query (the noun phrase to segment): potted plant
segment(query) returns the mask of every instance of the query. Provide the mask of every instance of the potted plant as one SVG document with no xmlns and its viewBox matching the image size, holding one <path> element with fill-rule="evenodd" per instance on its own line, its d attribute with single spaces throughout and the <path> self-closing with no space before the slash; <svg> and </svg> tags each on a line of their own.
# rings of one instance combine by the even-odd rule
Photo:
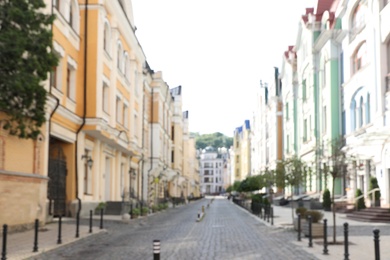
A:
<svg viewBox="0 0 390 260">
<path fill-rule="evenodd" d="M 140 214 L 140 209 L 138 208 L 133 208 L 131 214 L 131 218 L 134 219 L 138 218 L 138 217 Z"/>
<path fill-rule="evenodd" d="M 160 204 L 158 205 L 152 205 L 151 209 L 154 214 L 156 212 L 160 210 L 159 209 Z"/>
<path fill-rule="evenodd" d="M 371 203 L 371 205 L 374 205 L 376 207 L 380 207 L 380 199 L 381 195 L 380 190 L 378 190 L 374 192 L 374 202 Z M 379 188 L 378 182 L 376 177 L 371 177 L 370 182 L 370 190 L 372 190 L 376 188 Z"/>
<path fill-rule="evenodd" d="M 142 216 L 147 216 L 149 212 L 149 208 L 147 207 L 143 207 L 142 209 L 142 213 L 141 211 Z"/>
<path fill-rule="evenodd" d="M 312 232 L 312 236 L 313 238 L 318 237 L 323 237 L 323 224 L 319 222 L 321 221 L 323 217 L 323 213 L 317 210 L 307 210 L 304 217 L 305 221 L 303 221 L 302 230 L 302 231 L 305 236 L 309 236 L 309 224 L 308 217 L 311 216 L 312 222 L 312 226 L 311 228 Z"/>
<path fill-rule="evenodd" d="M 331 209 L 331 203 L 332 205 L 331 199 L 331 195 L 329 189 L 326 189 L 323 194 L 323 200 L 322 204 L 325 211 L 330 211 Z"/>
<path fill-rule="evenodd" d="M 100 215 L 101 213 L 102 208 L 104 212 L 105 211 L 106 205 L 106 203 L 104 202 L 100 202 L 96 208 L 95 209 L 95 215 Z"/>
<path fill-rule="evenodd" d="M 358 210 L 366 208 L 365 203 L 364 197 L 362 197 L 358 199 L 356 203 L 357 203 L 356 208 Z M 361 196 L 362 195 L 363 195 L 362 191 L 359 189 L 357 189 L 356 192 L 356 198 Z"/>
</svg>

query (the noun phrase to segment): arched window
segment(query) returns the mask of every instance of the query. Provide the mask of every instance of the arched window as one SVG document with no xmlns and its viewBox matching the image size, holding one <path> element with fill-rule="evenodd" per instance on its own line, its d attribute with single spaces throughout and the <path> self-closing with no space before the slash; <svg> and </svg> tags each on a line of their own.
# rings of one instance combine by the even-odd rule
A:
<svg viewBox="0 0 390 260">
<path fill-rule="evenodd" d="M 110 54 L 110 47 L 111 31 L 110 26 L 108 22 L 106 21 L 104 24 L 104 33 L 103 46 L 105 51 L 109 54 Z"/>
<path fill-rule="evenodd" d="M 351 31 L 354 36 L 360 32 L 365 26 L 365 22 L 366 10 L 367 8 L 365 4 L 359 3 L 355 9 L 352 16 L 351 25 Z"/>
<path fill-rule="evenodd" d="M 68 20 L 69 24 L 76 33 L 79 33 L 79 12 L 79 8 L 78 4 L 76 0 L 70 0 L 69 5 L 69 15 Z"/>
<path fill-rule="evenodd" d="M 360 97 L 360 101 L 359 110 L 358 115 L 359 113 L 359 127 L 362 127 L 363 125 L 363 116 L 364 106 L 363 97 Z"/>
<path fill-rule="evenodd" d="M 128 54 L 126 51 L 124 54 L 123 68 L 123 72 L 126 79 L 128 76 L 128 58 L 129 60 Z"/>
<path fill-rule="evenodd" d="M 353 73 L 355 73 L 361 69 L 367 62 L 367 53 L 366 42 L 363 42 L 356 50 L 354 53 L 352 60 L 353 64 Z"/>
<path fill-rule="evenodd" d="M 118 43 L 117 54 L 117 67 L 119 70 L 119 71 L 123 72 L 122 70 L 123 54 L 123 50 L 122 45 L 119 41 Z"/>
<path fill-rule="evenodd" d="M 367 93 L 367 98 L 365 107 L 366 109 L 366 124 L 370 123 L 370 95 L 371 94 Z"/>
<path fill-rule="evenodd" d="M 351 114 L 351 131 L 354 131 L 356 128 L 356 101 L 354 100 L 352 100 L 351 105 L 350 116 Z"/>
</svg>

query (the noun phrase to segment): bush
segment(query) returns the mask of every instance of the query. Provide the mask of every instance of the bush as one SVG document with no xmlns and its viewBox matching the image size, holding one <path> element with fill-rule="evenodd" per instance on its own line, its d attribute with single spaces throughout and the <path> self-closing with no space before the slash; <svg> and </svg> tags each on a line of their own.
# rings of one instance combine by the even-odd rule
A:
<svg viewBox="0 0 390 260">
<path fill-rule="evenodd" d="M 151 209 L 152 209 L 153 212 L 157 212 L 159 209 L 159 205 L 152 205 Z"/>
<path fill-rule="evenodd" d="M 133 208 L 131 214 L 132 215 L 139 216 L 140 214 L 140 209 L 138 208 Z"/>
<path fill-rule="evenodd" d="M 142 215 L 144 215 L 144 216 L 148 214 L 149 212 L 149 208 L 147 207 L 143 207 L 142 210 Z"/>
<path fill-rule="evenodd" d="M 361 197 L 361 198 L 357 200 L 357 210 L 363 209 L 366 208 L 365 203 L 364 197 Z M 363 195 L 361 190 L 359 189 L 357 189 L 356 194 L 356 198 L 362 195 Z"/>
<path fill-rule="evenodd" d="M 105 209 L 106 205 L 106 203 L 104 202 L 100 202 L 96 208 L 96 210 L 100 210 L 99 211 L 102 209 Z"/>
<path fill-rule="evenodd" d="M 324 209 L 329 211 L 331 208 L 331 195 L 329 189 L 326 189 L 323 194 L 323 200 L 322 204 Z"/>
<path fill-rule="evenodd" d="M 370 190 L 372 190 L 376 188 L 379 188 L 378 182 L 376 177 L 371 177 L 370 182 Z M 375 201 L 379 201 L 381 196 L 381 195 L 380 191 L 376 191 L 374 192 L 375 194 Z"/>
<path fill-rule="evenodd" d="M 307 210 L 305 213 L 305 217 L 307 220 L 309 215 L 310 215 L 312 219 L 312 223 L 318 223 L 321 219 L 322 221 L 323 215 L 323 213 L 319 211 L 315 210 Z"/>
<path fill-rule="evenodd" d="M 299 213 L 301 217 L 304 217 L 306 212 L 307 212 L 307 209 L 304 207 L 299 207 L 297 208 L 296 208 L 295 212 L 298 216 Z"/>
<path fill-rule="evenodd" d="M 252 202 L 258 203 L 262 203 L 263 201 L 262 195 L 260 194 L 256 194 L 252 195 Z"/>
</svg>

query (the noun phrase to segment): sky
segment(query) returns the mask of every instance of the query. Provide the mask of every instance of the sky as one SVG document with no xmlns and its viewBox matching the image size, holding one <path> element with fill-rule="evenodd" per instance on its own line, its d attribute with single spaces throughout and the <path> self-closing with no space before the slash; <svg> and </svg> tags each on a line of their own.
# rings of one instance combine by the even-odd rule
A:
<svg viewBox="0 0 390 260">
<path fill-rule="evenodd" d="M 273 74 L 273 68 L 281 66 L 283 53 L 289 45 L 295 45 L 300 18 L 304 13 L 306 7 L 315 7 L 317 1 L 312 0 L 153 0 L 132 0 L 134 21 L 137 28 L 136 35 L 141 45 L 151 69 L 155 71 L 162 71 L 164 81 L 172 88 L 182 85 L 183 112 L 189 110 L 189 131 L 204 134 L 219 132 L 232 137 L 236 128 L 242 126 L 245 120 L 252 120 L 255 104 L 256 90 L 260 84 L 260 80 L 267 83 Z"/>
</svg>

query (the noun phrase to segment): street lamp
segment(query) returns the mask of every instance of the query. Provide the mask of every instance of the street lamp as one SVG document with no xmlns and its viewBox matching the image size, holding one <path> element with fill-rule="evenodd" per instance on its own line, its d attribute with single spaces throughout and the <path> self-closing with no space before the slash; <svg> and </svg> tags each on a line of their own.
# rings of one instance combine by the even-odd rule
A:
<svg viewBox="0 0 390 260">
<path fill-rule="evenodd" d="M 93 165 L 93 161 L 91 157 L 92 156 L 86 155 L 82 155 L 81 159 L 86 159 L 87 164 L 89 168 L 90 169 L 91 169 Z"/>
</svg>

